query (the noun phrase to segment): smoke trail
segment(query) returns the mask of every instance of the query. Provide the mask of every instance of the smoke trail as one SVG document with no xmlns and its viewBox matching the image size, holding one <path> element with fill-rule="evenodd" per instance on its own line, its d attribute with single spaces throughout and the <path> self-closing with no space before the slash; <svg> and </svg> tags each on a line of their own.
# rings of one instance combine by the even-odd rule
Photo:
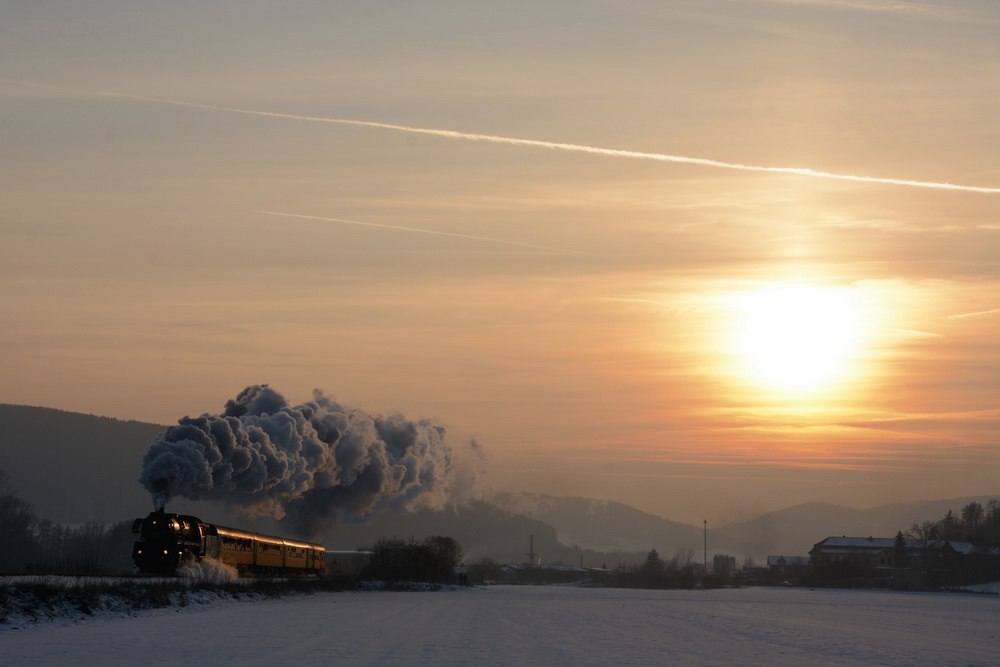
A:
<svg viewBox="0 0 1000 667">
<path fill-rule="evenodd" d="M 363 517 L 390 507 L 410 511 L 422 508 L 437 508 L 462 500 L 462 495 L 476 486 L 475 473 L 456 462 L 452 448 L 445 443 L 445 429 L 425 421 L 410 421 L 401 416 L 373 416 L 358 410 L 348 410 L 315 390 L 313 400 L 292 408 L 281 395 L 263 384 L 248 387 L 226 405 L 222 414 L 185 417 L 157 437 L 143 457 L 140 483 L 153 494 L 154 505 L 158 510 L 173 496 L 220 502 L 241 515 L 279 517 L 304 538 L 315 536 L 326 518 Z"/>
<path fill-rule="evenodd" d="M 999 308 L 975 312 L 965 313 L 947 316 L 947 319 L 952 319 L 971 318 L 987 316 L 989 315 L 1000 314 L 1000 308 Z"/>
<path fill-rule="evenodd" d="M 104 91 L 78 91 L 92 95 L 208 110 L 305 121 L 341 124 L 394 130 L 404 132 L 467 140 L 586 153 L 606 156 L 689 164 L 726 169 L 787 174 L 819 178 L 948 190 L 1000 194 L 1000 188 L 970 186 L 947 183 L 841 174 L 794 167 L 773 167 L 732 163 L 709 159 L 595 147 L 591 146 L 445 130 L 413 127 L 369 121 L 332 118 L 243 109 Z M 58 90 L 63 88 L 42 84 L 0 79 L 1 81 Z"/>
<path fill-rule="evenodd" d="M 267 211 L 254 211 L 260 214 L 280 216 L 341 223 L 423 233 L 428 234 L 448 236 L 481 241 L 511 245 L 539 250 L 564 253 L 587 254 L 582 251 L 544 246 L 519 242 L 445 231 L 431 230 L 393 225 L 349 220 L 337 218 Z"/>
<path fill-rule="evenodd" d="M 689 164 L 727 169 L 788 174 L 820 178 L 916 187 L 989 193 L 1000 193 L 1000 188 L 992 188 L 900 179 L 860 176 L 818 171 L 806 168 L 784 167 L 772 167 L 731 163 L 709 159 L 593 147 L 591 146 L 435 129 L 421 128 L 377 122 L 290 114 L 242 109 L 98 91 L 98 95 L 211 110 L 288 119 L 369 127 L 457 139 L 596 154 L 606 156 Z"/>
</svg>

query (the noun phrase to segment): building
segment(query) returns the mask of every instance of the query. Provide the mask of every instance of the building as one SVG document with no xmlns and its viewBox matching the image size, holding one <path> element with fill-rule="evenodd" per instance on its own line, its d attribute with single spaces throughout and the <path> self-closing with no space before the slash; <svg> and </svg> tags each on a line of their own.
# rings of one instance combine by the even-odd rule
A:
<svg viewBox="0 0 1000 667">
<path fill-rule="evenodd" d="M 829 537 L 814 545 L 809 552 L 812 563 L 819 567 L 852 564 L 857 566 L 876 567 L 893 567 L 895 563 L 894 550 L 895 546 L 895 538 L 875 538 L 870 536 L 866 538 L 842 536 L 844 537 Z"/>
<path fill-rule="evenodd" d="M 736 560 L 734 556 L 717 554 L 713 558 L 712 571 L 715 576 L 727 578 L 731 578 L 736 576 Z"/>
<path fill-rule="evenodd" d="M 574 566 L 558 565 L 510 565 L 506 564 L 500 566 L 501 582 L 515 584 L 548 584 L 589 583 L 596 584 L 604 581 L 608 574 L 607 570 L 600 568 L 586 568 Z"/>
<path fill-rule="evenodd" d="M 767 556 L 768 573 L 784 578 L 789 577 L 801 575 L 809 566 L 811 561 L 809 556 L 791 556 L 787 557 L 780 555 L 778 556 Z"/>
<path fill-rule="evenodd" d="M 855 537 L 842 537 L 829 537 L 814 545 L 809 553 L 814 565 L 821 567 L 850 565 L 875 568 L 918 567 L 952 565 L 964 556 L 970 556 L 981 551 L 971 543 L 948 540 L 923 540 L 908 538 L 902 540 L 902 544 L 897 545 L 895 538 Z"/>
</svg>

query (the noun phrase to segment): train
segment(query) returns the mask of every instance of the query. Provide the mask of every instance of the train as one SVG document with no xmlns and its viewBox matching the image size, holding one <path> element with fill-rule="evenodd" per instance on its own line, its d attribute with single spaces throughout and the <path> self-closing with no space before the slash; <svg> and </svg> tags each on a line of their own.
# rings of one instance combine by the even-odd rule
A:
<svg viewBox="0 0 1000 667">
<path fill-rule="evenodd" d="M 173 574 L 183 565 L 213 559 L 236 569 L 241 576 L 286 576 L 325 575 L 327 566 L 326 549 L 322 545 L 270 536 L 220 526 L 204 522 L 193 516 L 168 513 L 161 509 L 151 512 L 147 517 L 134 519 L 131 531 L 139 536 L 133 547 L 133 561 L 140 572 L 152 574 Z"/>
</svg>

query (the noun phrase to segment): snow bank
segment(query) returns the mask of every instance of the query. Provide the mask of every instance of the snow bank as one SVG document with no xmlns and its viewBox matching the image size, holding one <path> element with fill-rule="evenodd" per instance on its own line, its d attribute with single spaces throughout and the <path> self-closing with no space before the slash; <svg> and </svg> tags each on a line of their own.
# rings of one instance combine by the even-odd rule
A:
<svg viewBox="0 0 1000 667">
<path fill-rule="evenodd" d="M 976 593 L 996 595 L 1000 595 L 1000 582 L 992 582 L 994 583 L 979 584 L 960 587 L 956 590 L 962 590 Z"/>
<path fill-rule="evenodd" d="M 671 591 L 502 586 L 434 591 L 332 593 L 251 603 L 199 605 L 121 617 L 36 624 L 20 631 L 0 627 L 3 664 L 70 664 L 85 656 L 90 663 L 105 665 L 239 664 L 356 665 L 639 665 L 672 664 L 727 665 L 761 664 L 776 665 L 939 664 L 996 665 L 1000 643 L 1000 598 L 993 596 L 772 588 Z"/>
<path fill-rule="evenodd" d="M 213 583 L 232 583 L 238 580 L 239 574 L 236 568 L 213 558 L 204 558 L 194 562 L 184 563 L 177 571 L 178 576 L 192 580 Z"/>
<path fill-rule="evenodd" d="M 128 617 L 159 609 L 179 610 L 188 607 L 244 600 L 255 600 L 279 597 L 278 593 L 267 594 L 237 585 L 218 588 L 201 586 L 206 583 L 231 583 L 229 568 L 210 568 L 188 571 L 187 576 L 163 578 L 120 578 L 44 575 L 0 576 L 0 629 L 22 629 L 32 625 L 63 621 L 74 622 L 103 617 Z"/>
</svg>

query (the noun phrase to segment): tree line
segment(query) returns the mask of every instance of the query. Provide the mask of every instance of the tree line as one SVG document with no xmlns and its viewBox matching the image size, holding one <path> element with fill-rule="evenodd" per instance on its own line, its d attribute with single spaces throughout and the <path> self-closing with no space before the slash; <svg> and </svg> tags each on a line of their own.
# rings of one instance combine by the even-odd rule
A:
<svg viewBox="0 0 1000 667">
<path fill-rule="evenodd" d="M 460 544 L 451 537 L 441 536 L 431 536 L 420 542 L 412 540 L 408 543 L 400 540 L 380 539 L 373 547 L 367 564 L 361 573 L 360 579 L 396 582 L 459 583 L 459 575 L 456 571 L 457 566 L 461 563 L 463 550 Z"/>
<path fill-rule="evenodd" d="M 709 587 L 720 585 L 713 576 L 706 576 L 702 568 L 693 561 L 691 549 L 679 549 L 673 557 L 665 560 L 655 549 L 651 549 L 642 563 L 627 565 L 620 565 L 609 574 L 607 581 L 613 585 L 626 588 L 675 589 L 692 589 L 699 585 Z"/>
<path fill-rule="evenodd" d="M 12 487 L 7 473 L 0 468 L 0 565 L 0 571 L 63 571 L 86 572 L 121 572 L 132 571 L 131 545 L 134 540 L 129 521 L 109 525 L 94 522 L 72 527 L 56 524 L 36 516 L 32 505 L 20 497 Z"/>
<path fill-rule="evenodd" d="M 913 524 L 908 532 L 909 537 L 923 541 L 946 540 L 967 542 L 978 545 L 1000 545 L 1000 499 L 992 498 L 984 505 L 978 502 L 971 502 L 965 505 L 957 515 L 950 509 L 939 521 L 926 521 Z"/>
</svg>

